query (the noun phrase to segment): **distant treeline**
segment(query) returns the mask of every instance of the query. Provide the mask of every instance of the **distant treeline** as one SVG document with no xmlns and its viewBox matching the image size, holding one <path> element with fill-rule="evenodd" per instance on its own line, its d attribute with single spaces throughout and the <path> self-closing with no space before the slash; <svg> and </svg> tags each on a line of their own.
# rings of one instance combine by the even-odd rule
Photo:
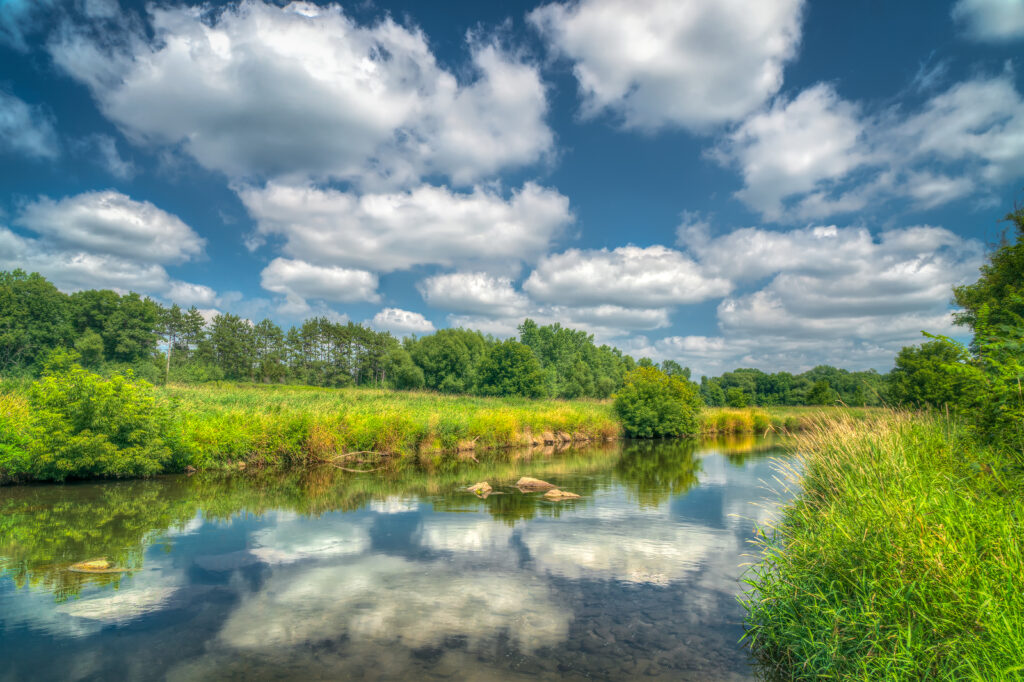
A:
<svg viewBox="0 0 1024 682">
<path fill-rule="evenodd" d="M 717 378 L 701 377 L 700 392 L 706 404 L 712 406 L 744 407 L 750 405 L 764 406 L 829 405 L 840 403 L 852 406 L 877 406 L 885 403 L 887 376 L 873 370 L 853 372 L 825 365 L 821 365 L 801 374 L 796 375 L 786 372 L 769 374 L 757 369 L 736 369 Z"/>
<path fill-rule="evenodd" d="M 166 307 L 132 292 L 123 296 L 111 290 L 86 290 L 66 295 L 38 273 L 0 272 L 0 374 L 38 375 L 52 349 L 74 349 L 84 367 L 109 374 L 131 368 L 137 376 L 158 384 L 166 381 L 191 383 L 221 380 L 303 384 L 328 387 L 375 386 L 402 389 L 429 389 L 446 393 L 571 398 L 608 398 L 622 387 L 625 374 L 638 367 L 657 367 L 667 374 L 690 378 L 690 370 L 670 359 L 658 364 L 647 358 L 636 360 L 615 347 L 594 344 L 592 335 L 556 324 L 541 326 L 528 319 L 519 326 L 519 339 L 498 340 L 492 336 L 465 329 L 443 329 L 432 334 L 400 340 L 388 333 L 350 322 L 340 323 L 318 316 L 286 330 L 268 319 L 255 323 L 231 313 L 219 314 L 207 322 L 197 308 Z M 711 406 L 848 404 L 876 405 L 884 378 L 876 372 L 854 372 L 822 366 L 799 375 L 740 369 L 717 378 L 701 377 L 700 394 Z"/>
</svg>

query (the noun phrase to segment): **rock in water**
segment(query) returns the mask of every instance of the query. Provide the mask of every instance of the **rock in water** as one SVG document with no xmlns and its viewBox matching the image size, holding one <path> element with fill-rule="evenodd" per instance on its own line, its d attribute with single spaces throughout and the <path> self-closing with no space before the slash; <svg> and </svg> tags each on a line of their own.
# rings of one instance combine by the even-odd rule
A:
<svg viewBox="0 0 1024 682">
<path fill-rule="evenodd" d="M 492 490 L 492 488 L 487 481 L 482 481 L 484 482 L 479 482 L 467 488 L 468 491 L 480 495 L 485 495 L 489 494 Z"/>
<path fill-rule="evenodd" d="M 562 490 L 556 488 L 548 491 L 543 497 L 548 500 L 554 501 L 558 501 L 572 499 L 576 499 L 580 497 L 580 495 Z"/>
<path fill-rule="evenodd" d="M 555 489 L 557 487 L 550 483 L 537 479 L 529 477 L 521 477 L 516 485 L 523 492 L 543 491 Z"/>
<path fill-rule="evenodd" d="M 112 563 L 104 558 L 99 558 L 90 560 L 79 562 L 70 566 L 69 570 L 73 572 L 82 573 L 96 573 L 100 574 L 109 573 L 120 573 L 127 572 L 128 569 L 114 567 Z"/>
</svg>

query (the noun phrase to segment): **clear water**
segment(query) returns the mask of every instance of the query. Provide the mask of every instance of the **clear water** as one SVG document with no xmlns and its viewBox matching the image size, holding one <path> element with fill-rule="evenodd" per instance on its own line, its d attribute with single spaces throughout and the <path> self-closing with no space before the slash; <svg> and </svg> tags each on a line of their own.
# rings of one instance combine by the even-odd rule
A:
<svg viewBox="0 0 1024 682">
<path fill-rule="evenodd" d="M 786 456 L 773 442 L 753 438 L 717 443 L 633 443 L 552 453 L 509 453 L 494 461 L 358 475 L 331 468 L 299 472 L 162 478 L 157 480 L 0 489 L 0 680 L 390 679 L 399 680 L 607 679 L 744 680 L 756 675 L 741 644 L 742 610 L 736 600 L 744 563 L 750 562 L 752 526 L 772 512 L 780 500 L 765 487 L 774 474 L 771 459 Z M 553 503 L 511 487 L 521 475 L 535 476 L 582 495 L 579 500 Z M 102 557 L 130 572 L 89 576 L 67 570 L 72 563 Z M 487 479 L 497 492 L 482 500 L 459 488 Z"/>
</svg>

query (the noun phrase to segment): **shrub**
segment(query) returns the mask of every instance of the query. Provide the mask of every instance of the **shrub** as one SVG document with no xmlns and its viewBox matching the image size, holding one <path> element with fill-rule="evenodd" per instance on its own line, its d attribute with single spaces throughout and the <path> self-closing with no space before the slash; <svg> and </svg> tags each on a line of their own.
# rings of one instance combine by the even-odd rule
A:
<svg viewBox="0 0 1024 682">
<path fill-rule="evenodd" d="M 670 376 L 654 367 L 640 367 L 628 373 L 624 379 L 624 386 L 615 397 L 614 407 L 628 436 L 644 438 L 689 435 L 697 434 L 699 428 L 698 415 L 703 404 L 695 385 L 680 376 Z"/>
<path fill-rule="evenodd" d="M 105 379 L 74 364 L 66 366 L 63 356 L 58 363 L 52 364 L 41 379 L 33 383 L 29 391 L 28 423 L 21 434 L 0 433 L 0 470 L 5 478 L 61 481 L 67 478 L 147 476 L 159 473 L 169 465 L 180 466 L 184 464 L 183 450 L 174 435 L 168 411 L 157 403 L 152 386 L 145 381 L 136 381 L 130 373 Z"/>
</svg>

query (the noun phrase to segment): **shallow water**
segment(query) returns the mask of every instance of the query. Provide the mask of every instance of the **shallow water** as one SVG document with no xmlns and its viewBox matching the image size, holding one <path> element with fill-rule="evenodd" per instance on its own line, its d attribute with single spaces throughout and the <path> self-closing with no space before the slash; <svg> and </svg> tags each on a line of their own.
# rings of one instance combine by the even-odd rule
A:
<svg viewBox="0 0 1024 682">
<path fill-rule="evenodd" d="M 626 443 L 554 453 L 504 453 L 499 460 L 357 476 L 331 468 L 293 473 L 178 476 L 149 481 L 0 488 L 0 680 L 157 679 L 452 679 L 656 679 L 744 680 L 755 674 L 740 643 L 742 610 L 736 600 L 754 523 L 765 520 L 780 500 L 764 486 L 773 477 L 772 459 L 787 456 L 773 441 L 749 438 L 725 442 Z M 553 503 L 511 487 L 521 475 L 536 476 L 582 496 L 577 500 Z M 131 573 L 92 576 L 67 570 L 72 563 L 102 557 Z M 459 488 L 487 479 L 498 493 L 481 500 Z"/>
</svg>

